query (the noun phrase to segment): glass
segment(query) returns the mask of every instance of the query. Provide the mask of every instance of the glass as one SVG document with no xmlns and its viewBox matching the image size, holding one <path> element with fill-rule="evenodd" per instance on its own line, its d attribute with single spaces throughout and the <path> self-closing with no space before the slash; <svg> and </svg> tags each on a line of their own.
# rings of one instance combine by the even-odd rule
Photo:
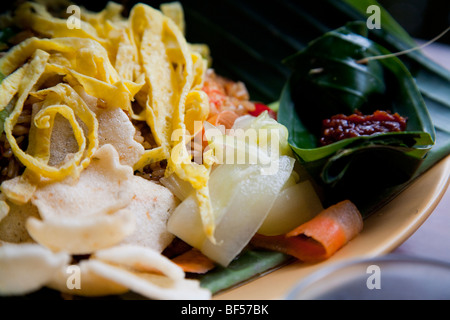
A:
<svg viewBox="0 0 450 320">
<path fill-rule="evenodd" d="M 287 300 L 446 300 L 450 299 L 450 264 L 440 261 L 394 255 L 388 255 L 377 258 L 357 260 L 334 264 L 315 272 L 298 283 L 286 297 Z"/>
</svg>

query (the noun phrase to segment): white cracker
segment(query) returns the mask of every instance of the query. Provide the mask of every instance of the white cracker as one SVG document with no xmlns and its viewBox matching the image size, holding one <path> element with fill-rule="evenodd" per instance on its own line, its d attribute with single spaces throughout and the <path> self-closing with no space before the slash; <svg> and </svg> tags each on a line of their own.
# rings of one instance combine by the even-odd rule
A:
<svg viewBox="0 0 450 320">
<path fill-rule="evenodd" d="M 136 220 L 136 230 L 121 243 L 126 244 L 131 244 L 138 245 L 161 252 L 169 245 L 174 238 L 174 235 L 167 231 L 167 221 L 179 202 L 173 194 L 166 188 L 152 181 L 150 181 L 138 176 L 134 176 L 131 185 L 131 190 L 133 193 L 133 198 L 127 208 L 134 213 Z"/>
<path fill-rule="evenodd" d="M 37 244 L 19 244 L 3 243 L 0 247 L 0 295 L 22 295 L 39 289 L 47 283 L 52 277 L 55 272 L 62 266 L 67 264 L 70 258 L 68 254 L 63 252 L 55 253 Z"/>
<path fill-rule="evenodd" d="M 105 262 L 121 265 L 131 268 L 134 270 L 145 272 L 155 272 L 163 274 L 173 280 L 182 280 L 185 275 L 181 267 L 180 267 L 158 252 L 151 249 L 138 246 L 128 245 L 122 245 L 111 248 L 98 251 L 93 255 L 93 259 L 101 260 Z"/>
<path fill-rule="evenodd" d="M 4 241 L 14 243 L 30 242 L 34 242 L 28 233 L 25 226 L 27 218 L 32 217 L 39 218 L 39 213 L 36 207 L 30 203 L 23 205 L 18 205 L 11 202 L 7 200 L 5 203 L 9 206 L 9 211 L 7 215 L 0 221 L 0 241 Z"/>
<path fill-rule="evenodd" d="M 118 266 L 103 262 L 98 260 L 92 259 L 89 263 L 88 267 L 94 272 L 115 282 L 123 285 L 127 287 L 132 291 L 151 299 L 166 300 L 206 300 L 211 298 L 211 291 L 200 287 L 199 281 L 186 279 L 178 280 L 174 280 L 162 275 L 151 273 L 139 272 L 122 266 Z"/>
<path fill-rule="evenodd" d="M 61 292 L 69 294 L 87 297 L 96 297 L 112 295 L 117 295 L 124 294 L 130 290 L 126 287 L 116 283 L 93 272 L 89 268 L 85 267 L 89 264 L 89 260 L 84 260 L 74 265 L 65 265 L 60 268 L 46 285 L 48 287 Z"/>
<path fill-rule="evenodd" d="M 60 182 L 54 182 L 38 187 L 31 200 L 38 209 L 43 220 L 62 216 L 69 217 L 74 217 L 91 216 L 95 214 L 102 215 L 100 214 L 111 213 L 125 207 L 130 203 L 132 196 L 130 189 L 130 185 L 133 174 L 132 169 L 128 166 L 124 166 L 120 164 L 117 152 L 111 145 L 103 145 L 94 155 L 89 166 L 82 172 L 78 180 L 74 181 L 70 177 Z"/>
<path fill-rule="evenodd" d="M 121 164 L 133 167 L 136 162 L 139 161 L 145 150 L 143 146 L 134 139 L 136 130 L 128 117 L 123 110 L 119 108 L 108 109 L 98 114 L 99 129 L 98 134 L 99 145 L 110 144 L 117 150 Z"/>
<path fill-rule="evenodd" d="M 125 209 L 111 214 L 107 214 L 85 217 L 87 216 L 71 217 L 49 218 L 42 221 L 35 218 L 30 218 L 27 220 L 26 227 L 32 238 L 37 242 L 55 251 L 66 251 L 72 254 L 88 254 L 100 249 L 106 248 L 117 244 L 130 234 L 132 233 L 135 227 L 135 222 L 133 213 Z"/>
</svg>

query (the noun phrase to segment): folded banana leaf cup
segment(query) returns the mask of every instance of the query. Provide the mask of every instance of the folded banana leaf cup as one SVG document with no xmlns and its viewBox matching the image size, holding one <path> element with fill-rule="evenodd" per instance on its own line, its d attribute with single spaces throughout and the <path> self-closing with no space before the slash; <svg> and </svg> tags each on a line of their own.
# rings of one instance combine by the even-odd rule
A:
<svg viewBox="0 0 450 320">
<path fill-rule="evenodd" d="M 353 22 L 338 29 L 327 33 L 310 43 L 306 49 L 284 61 L 294 70 L 282 92 L 277 119 L 289 129 L 289 142 L 296 155 L 323 193 L 324 205 L 328 206 L 341 200 L 350 199 L 360 208 L 364 215 L 368 215 L 378 199 L 388 189 L 404 183 L 412 178 L 433 145 L 435 140 L 434 127 L 422 97 L 408 69 L 397 57 L 393 57 L 364 61 L 365 58 L 384 55 L 390 52 L 368 38 L 365 23 Z M 381 133 L 344 139 L 324 146 L 319 145 L 322 121 L 338 114 L 351 115 L 358 111 L 364 114 L 371 114 L 379 109 L 395 113 L 407 119 L 406 131 Z"/>
</svg>

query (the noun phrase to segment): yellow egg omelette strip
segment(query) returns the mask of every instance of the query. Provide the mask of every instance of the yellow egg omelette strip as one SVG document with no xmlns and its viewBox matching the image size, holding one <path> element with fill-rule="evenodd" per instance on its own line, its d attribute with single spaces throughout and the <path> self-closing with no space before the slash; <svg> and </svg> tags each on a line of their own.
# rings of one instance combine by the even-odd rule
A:
<svg viewBox="0 0 450 320">
<path fill-rule="evenodd" d="M 3 182 L 0 187 L 1 192 L 11 201 L 18 204 L 24 204 L 28 202 L 36 189 L 36 176 L 32 171 L 25 169 L 24 173 L 20 176 L 14 179 L 8 180 Z M 2 104 L 2 110 L 7 104 L 12 103 L 13 98 L 20 90 L 24 91 L 22 80 L 27 74 L 27 80 L 33 81 L 35 80 L 30 78 L 29 70 L 29 64 L 25 64 L 8 77 L 3 80 L 0 92 L 0 97 Z"/>
<path fill-rule="evenodd" d="M 83 8 L 81 11 L 81 19 L 87 23 L 95 29 L 98 36 L 104 39 L 110 39 L 111 31 L 116 30 L 118 24 L 127 22 L 126 20 L 121 14 L 123 10 L 123 6 L 113 1 L 109 1 L 104 9 L 99 12 L 91 12 Z"/>
<path fill-rule="evenodd" d="M 138 49 L 135 43 L 131 28 L 127 25 L 126 27 L 120 30 L 119 40 L 116 54 L 115 67 L 119 75 L 125 82 L 136 83 L 140 85 L 139 90 L 133 92 L 134 95 L 132 97 L 133 101 L 137 101 L 141 106 L 146 105 L 148 94 L 148 84 L 145 80 L 146 78 L 139 60 L 139 56 Z M 136 114 L 131 104 L 127 111 L 132 119 L 146 122 L 145 109 Z"/>
<path fill-rule="evenodd" d="M 16 94 L 18 92 L 21 81 L 24 76 L 26 69 L 25 65 L 16 71 L 8 77 L 3 80 L 0 85 L 0 111 L 4 109 L 10 102 Z"/>
<path fill-rule="evenodd" d="M 128 28 L 120 30 L 120 41 L 118 45 L 114 67 L 121 78 L 125 80 L 134 81 L 139 78 L 142 73 L 138 58 L 137 48 L 132 41 L 130 32 Z"/>
<path fill-rule="evenodd" d="M 202 126 L 203 122 L 207 120 L 209 113 L 209 100 L 207 94 L 203 91 L 197 90 L 193 90 L 188 93 L 185 105 L 185 118 L 184 122 L 186 127 L 187 133 L 193 137 L 200 132 L 198 130 L 202 130 Z"/>
<path fill-rule="evenodd" d="M 98 133 L 98 123 L 95 115 L 73 89 L 69 86 L 65 84 L 58 84 L 57 86 L 39 91 L 33 95 L 38 98 L 42 98 L 51 92 L 55 97 L 44 102 L 44 107 L 35 117 L 34 122 L 36 126 L 36 132 L 30 136 L 29 146 L 29 150 L 33 150 L 33 155 L 27 153 L 20 149 L 12 134 L 12 130 L 23 108 L 23 104 L 28 96 L 33 86 L 46 69 L 46 61 L 48 58 L 48 54 L 37 49 L 35 57 L 30 64 L 29 71 L 33 75 L 30 75 L 33 81 L 28 82 L 28 87 L 20 96 L 14 109 L 10 116 L 5 120 L 5 132 L 12 149 L 16 157 L 30 170 L 40 176 L 54 180 L 60 180 L 69 175 L 78 176 L 81 171 L 88 165 L 93 154 L 98 146 L 97 131 Z M 50 142 L 54 116 L 59 113 L 67 119 L 71 125 L 76 139 L 80 147 L 80 149 L 72 158 L 62 165 L 58 167 L 49 166 L 47 163 L 50 157 Z M 86 143 L 83 131 L 75 118 L 75 114 L 85 123 L 89 130 L 88 139 L 89 143 L 89 147 L 85 158 L 81 161 L 83 156 Z M 60 101 L 65 104 L 48 105 Z M 21 83 L 27 83 L 27 74 Z"/>
<path fill-rule="evenodd" d="M 141 89 L 144 83 L 136 83 L 129 81 L 118 81 L 112 84 L 99 80 L 93 77 L 87 76 L 72 69 L 54 64 L 48 64 L 48 72 L 53 72 L 61 75 L 65 75 L 65 81 L 72 86 L 78 84 L 82 85 L 86 93 L 101 99 L 106 102 L 107 108 L 114 108 L 118 107 L 127 111 L 131 109 L 131 101 L 136 93 Z"/>
<path fill-rule="evenodd" d="M 53 17 L 47 10 L 45 6 L 41 4 L 32 2 L 26 2 L 19 6 L 15 12 L 15 20 L 18 25 L 23 28 L 29 28 L 44 36 L 51 38 L 66 37 L 73 37 L 88 38 L 96 41 L 105 47 L 109 46 L 108 42 L 98 36 L 96 29 L 90 24 L 79 19 L 75 22 L 80 24 L 68 27 L 70 26 L 67 24 L 74 23 L 67 19 L 57 18 Z"/>
<path fill-rule="evenodd" d="M 43 5 L 35 3 L 27 2 L 19 6 L 14 19 L 18 25 L 30 29 L 43 36 L 51 38 L 65 37 L 74 38 L 85 38 L 93 40 L 105 48 L 112 64 L 117 63 L 118 59 L 125 56 L 117 56 L 122 32 L 126 27 L 127 20 L 121 14 L 124 7 L 114 2 L 109 2 L 105 8 L 99 12 L 91 12 L 83 8 L 78 8 L 77 12 L 66 19 L 56 18 L 51 15 Z"/>
<path fill-rule="evenodd" d="M 200 90 L 203 88 L 204 80 L 204 75 L 207 69 L 207 64 L 208 64 L 207 60 L 202 57 L 199 53 L 193 52 L 192 55 L 194 78 L 192 84 L 192 90 Z"/>
<path fill-rule="evenodd" d="M 44 102 L 39 103 L 34 106 L 36 113 L 32 121 L 28 137 L 29 139 L 28 147 L 25 153 L 32 155 L 35 159 L 47 164 L 50 157 L 50 147 L 52 130 L 54 118 L 50 115 L 45 115 L 42 111 L 48 107 L 55 105 L 61 105 L 62 100 L 58 95 L 55 94 L 47 96 Z M 83 149 L 85 148 L 85 141 L 82 141 Z M 67 114 L 67 116 L 71 118 L 72 114 Z M 30 96 L 36 93 L 30 92 Z M 41 77 L 42 78 L 45 74 L 45 70 Z M 70 113 L 70 110 L 65 112 Z M 38 95 L 37 98 L 41 98 Z"/>
<path fill-rule="evenodd" d="M 70 64 L 70 69 L 66 66 L 59 66 L 54 64 L 54 72 L 70 75 L 72 80 L 74 77 L 84 88 L 87 93 L 102 99 L 112 108 L 117 107 L 130 111 L 131 107 L 131 102 L 134 96 L 143 86 L 145 82 L 137 83 L 126 80 L 122 80 L 114 68 L 110 63 L 105 49 L 89 39 L 73 38 L 41 39 L 35 38 L 31 38 L 26 40 L 8 52 L 4 57 L 0 59 L 0 69 L 4 74 L 8 74 L 27 59 L 35 50 L 40 49 L 52 53 L 51 57 L 57 54 L 62 54 Z"/>
<path fill-rule="evenodd" d="M 147 123 L 151 129 L 156 143 L 161 146 L 166 158 L 169 158 L 170 146 L 170 134 L 172 130 L 172 119 L 175 106 L 174 102 L 178 97 L 177 87 L 174 79 L 171 65 L 167 58 L 164 43 L 162 37 L 164 16 L 158 11 L 145 5 L 139 4 L 134 6 L 130 14 L 130 23 L 132 32 L 140 57 L 140 61 L 143 66 L 146 81 L 149 87 L 149 93 L 146 104 L 146 119 Z"/>
<path fill-rule="evenodd" d="M 78 38 L 65 38 L 43 39 L 33 37 L 25 40 L 8 51 L 0 60 L 0 71 L 6 76 L 15 70 L 26 62 L 28 58 L 32 56 L 37 49 L 53 54 L 57 53 L 65 57 L 70 64 L 71 68 L 83 74 L 111 84 L 115 83 L 121 80 L 109 59 L 107 51 L 98 43 L 90 39 Z"/>
<path fill-rule="evenodd" d="M 82 30 L 63 28 L 64 19 L 53 18 L 41 5 L 26 4 L 19 12 L 17 19 L 42 35 L 46 35 L 54 39 L 29 38 L 12 49 L 0 60 L 0 71 L 7 76 L 21 66 L 35 52 L 45 51 L 51 54 L 51 63 L 47 64 L 47 72 L 57 73 L 65 76 L 65 81 L 72 85 L 81 84 L 86 93 L 106 101 L 108 106 L 118 106 L 128 111 L 132 118 L 147 121 L 158 147 L 147 151 L 134 168 L 139 169 L 150 163 L 168 159 L 167 175 L 175 173 L 185 180 L 190 182 L 196 190 L 201 216 L 206 234 L 212 241 L 215 226 L 209 198 L 208 182 L 211 163 L 200 164 L 194 163 L 186 147 L 192 136 L 193 124 L 197 121 L 204 122 L 209 112 L 207 95 L 199 91 L 203 84 L 203 77 L 207 64 L 200 54 L 191 50 L 192 46 L 187 43 L 183 33 L 184 24 L 180 20 L 180 8 L 175 6 L 175 10 L 168 13 L 176 22 L 165 16 L 161 12 L 143 4 L 137 4 L 133 8 L 127 21 L 120 16 L 121 6 L 110 4 L 100 13 L 82 12 Z M 53 168 L 16 149 L 21 161 L 33 171 L 52 179 L 59 179 L 68 173 L 62 168 Z M 52 129 L 52 115 L 58 114 L 58 107 L 67 119 L 71 118 L 71 108 L 77 117 L 80 113 L 65 101 L 40 114 L 43 120 L 39 130 Z M 145 102 L 144 111 L 136 116 L 130 104 L 135 96 L 139 96 L 139 102 Z M 89 127 L 88 149 L 96 144 L 95 127 L 92 123 Z M 71 123 L 81 150 L 82 138 L 75 122 Z M 47 144 L 38 155 L 43 160 L 47 155 Z M 87 164 L 90 158 L 87 154 L 81 164 Z M 70 165 L 66 162 L 62 167 Z"/>
<path fill-rule="evenodd" d="M 70 172 L 74 172 L 81 161 L 86 147 L 86 140 L 83 134 L 83 129 L 77 121 L 74 111 L 66 105 L 60 104 L 54 104 L 49 106 L 45 106 L 36 115 L 34 119 L 34 123 L 36 127 L 36 136 L 39 136 L 38 143 L 34 146 L 34 158 L 41 160 L 45 163 L 49 162 L 51 149 L 50 148 L 52 131 L 55 117 L 58 113 L 68 120 L 73 129 L 74 135 L 79 147 L 79 151 L 74 154 L 68 163 L 67 170 Z M 59 173 L 65 173 L 65 166 L 61 166 L 59 169 Z"/>
<path fill-rule="evenodd" d="M 181 3 L 177 1 L 174 2 L 166 3 L 161 4 L 160 8 L 163 14 L 171 19 L 177 26 L 183 35 L 185 35 L 185 25 L 184 12 Z"/>
<path fill-rule="evenodd" d="M 158 161 L 163 157 L 168 161 L 166 176 L 175 173 L 182 179 L 191 183 L 196 190 L 204 230 L 209 239 L 214 242 L 214 235 L 215 224 L 210 202 L 208 183 L 210 169 L 203 165 L 193 163 L 186 147 L 191 137 L 186 129 L 185 116 L 186 109 L 185 104 L 191 89 L 203 82 L 194 76 L 194 64 L 192 60 L 193 55 L 182 33 L 172 20 L 163 16 L 161 12 L 139 3 L 132 10 L 130 16 L 130 22 L 136 44 L 139 49 L 141 62 L 150 88 L 147 102 L 146 119 L 159 146 L 156 150 L 147 152 L 137 165 L 144 165 Z M 191 106 L 188 120 L 190 127 L 198 115 L 198 121 L 204 121 L 206 109 L 207 96 L 199 93 L 192 93 L 191 100 L 197 102 L 198 109 L 192 107 L 196 103 L 190 102 Z M 196 72 L 204 72 L 204 65 L 197 66 Z M 195 79 L 197 85 L 193 85 Z"/>
<path fill-rule="evenodd" d="M 36 132 L 36 139 L 29 142 L 38 156 L 44 155 L 47 162 L 50 156 L 50 138 L 52 130 L 54 117 L 57 111 L 68 120 L 72 127 L 75 139 L 76 139 L 80 149 L 67 163 L 58 168 L 61 170 L 66 167 L 73 167 L 70 169 L 71 175 L 78 176 L 82 169 L 86 168 L 89 164 L 92 157 L 98 147 L 98 122 L 95 113 L 93 113 L 84 101 L 72 87 L 63 83 L 59 83 L 58 85 L 32 93 L 33 96 L 44 101 L 43 109 L 35 116 L 35 123 L 37 128 L 43 130 L 48 130 L 48 133 L 42 132 Z M 85 124 L 88 129 L 87 142 L 84 136 L 84 133 L 77 120 L 75 115 Z M 41 136 L 48 137 L 48 146 L 44 148 L 37 145 L 42 143 Z M 52 119 L 44 117 L 50 115 Z M 41 153 L 35 150 L 43 150 Z M 86 153 L 83 152 L 86 147 Z M 36 142 L 36 146 L 32 145 Z"/>
<path fill-rule="evenodd" d="M 205 69 L 203 64 L 194 65 L 192 58 L 199 58 L 191 52 L 187 43 L 181 32 L 169 18 L 167 25 L 170 32 L 168 47 L 168 54 L 171 58 L 171 61 L 177 63 L 179 68 L 178 73 L 181 77 L 183 85 L 182 99 L 179 108 L 179 112 L 174 114 L 174 128 L 183 131 L 182 138 L 173 148 L 177 147 L 186 149 L 187 144 L 195 133 L 195 121 L 202 123 L 207 119 L 209 113 L 209 100 L 206 93 L 196 90 L 190 91 L 194 88 L 198 88 L 203 81 L 198 79 L 201 73 L 203 79 Z M 191 183 L 195 190 L 204 232 L 209 240 L 213 243 L 217 243 L 214 237 L 215 225 L 215 219 L 212 208 L 209 191 L 208 182 L 211 170 L 211 166 L 207 163 L 201 165 L 191 161 L 191 156 L 186 152 L 175 152 L 171 154 L 166 172 L 167 176 L 173 171 L 182 179 Z M 189 69 L 182 64 L 185 61 L 189 62 Z M 181 73 L 187 70 L 189 71 L 189 75 Z M 173 143 L 177 139 L 172 139 Z M 176 156 L 181 156 L 178 160 Z M 187 128 L 192 130 L 190 133 Z"/>
<path fill-rule="evenodd" d="M 14 154 L 27 168 L 32 168 L 33 171 L 41 171 L 36 168 L 40 166 L 40 161 L 25 153 L 18 145 L 12 132 L 18 118 L 22 112 L 25 101 L 33 88 L 45 70 L 46 64 L 50 54 L 40 50 L 37 50 L 34 55 L 30 63 L 26 65 L 26 71 L 19 86 L 18 95 L 19 96 L 14 108 L 9 117 L 5 119 L 4 130 L 9 143 Z"/>
</svg>

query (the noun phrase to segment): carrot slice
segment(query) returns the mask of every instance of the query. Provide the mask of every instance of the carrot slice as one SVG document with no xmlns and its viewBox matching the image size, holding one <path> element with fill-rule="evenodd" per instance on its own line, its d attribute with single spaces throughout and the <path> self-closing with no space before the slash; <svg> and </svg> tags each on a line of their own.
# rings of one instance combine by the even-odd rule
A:
<svg viewBox="0 0 450 320">
<path fill-rule="evenodd" d="M 173 262 L 182 268 L 184 272 L 203 274 L 211 270 L 215 267 L 215 263 L 196 249 L 194 248 L 172 259 L 172 263 Z"/>
<path fill-rule="evenodd" d="M 334 205 L 324 210 L 312 219 L 289 232 L 283 235 L 275 236 L 265 236 L 257 234 L 253 237 L 251 243 L 257 247 L 283 252 L 306 262 L 312 262 L 327 259 L 362 231 L 363 225 L 362 217 L 356 206 L 350 200 L 345 200 Z"/>
<path fill-rule="evenodd" d="M 225 126 L 226 129 L 230 129 L 233 125 L 235 121 L 239 116 L 234 112 L 230 110 L 224 110 L 214 115 L 207 120 L 208 122 L 217 127 L 217 126 L 221 125 Z"/>
</svg>

